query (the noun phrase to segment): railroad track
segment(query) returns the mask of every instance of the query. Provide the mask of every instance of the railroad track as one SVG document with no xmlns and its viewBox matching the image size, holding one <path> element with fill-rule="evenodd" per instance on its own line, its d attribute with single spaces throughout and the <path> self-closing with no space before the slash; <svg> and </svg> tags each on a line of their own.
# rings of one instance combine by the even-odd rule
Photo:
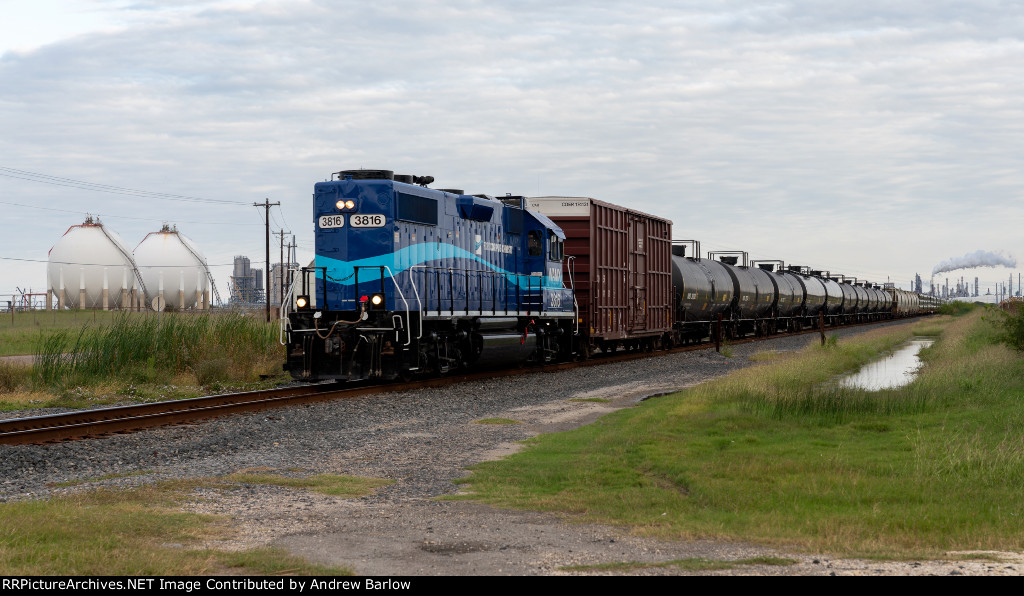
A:
<svg viewBox="0 0 1024 596">
<path fill-rule="evenodd" d="M 91 409 L 59 414 L 0 420 L 0 444 L 35 444 L 98 437 L 117 433 L 132 432 L 159 426 L 189 423 L 221 416 L 344 398 L 353 398 L 382 393 L 400 392 L 484 379 L 540 372 L 552 372 L 696 350 L 714 349 L 714 343 L 701 343 L 652 352 L 629 352 L 615 353 L 590 360 L 502 370 L 490 370 L 405 382 L 352 385 L 337 383 L 295 386 L 274 389 L 116 407 Z M 821 334 L 818 329 L 776 334 L 769 337 L 752 337 L 730 340 L 732 345 L 762 340 L 809 334 Z M 843 326 L 842 328 L 879 324 L 871 322 Z"/>
</svg>

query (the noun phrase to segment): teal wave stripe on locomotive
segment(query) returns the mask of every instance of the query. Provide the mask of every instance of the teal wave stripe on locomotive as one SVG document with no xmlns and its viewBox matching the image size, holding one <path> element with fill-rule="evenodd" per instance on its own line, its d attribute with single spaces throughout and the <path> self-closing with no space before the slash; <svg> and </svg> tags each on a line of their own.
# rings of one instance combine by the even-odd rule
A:
<svg viewBox="0 0 1024 596">
<path fill-rule="evenodd" d="M 316 255 L 316 267 L 326 267 L 328 272 L 328 280 L 345 285 L 354 285 L 355 268 L 360 266 L 359 279 L 360 284 L 379 280 L 381 271 L 380 267 L 389 267 L 395 276 L 414 267 L 433 261 L 456 258 L 462 258 L 478 262 L 505 277 L 508 281 L 521 287 L 529 289 L 529 280 L 539 279 L 526 274 L 516 274 L 505 270 L 482 258 L 454 245 L 431 242 L 406 247 L 392 253 L 351 261 L 345 261 L 321 255 Z M 561 283 L 555 283 L 545 274 L 541 279 L 542 287 L 562 289 Z M 323 271 L 318 269 L 316 273 L 318 279 L 323 279 Z M 410 263 L 399 268 L 395 263 Z M 531 289 L 537 289 L 536 284 Z"/>
</svg>

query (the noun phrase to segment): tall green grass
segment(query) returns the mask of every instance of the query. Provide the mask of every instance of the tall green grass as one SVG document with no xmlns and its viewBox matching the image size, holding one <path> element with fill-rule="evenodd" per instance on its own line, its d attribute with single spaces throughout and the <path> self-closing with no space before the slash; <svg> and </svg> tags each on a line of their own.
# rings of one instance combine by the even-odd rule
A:
<svg viewBox="0 0 1024 596">
<path fill-rule="evenodd" d="M 257 376 L 272 364 L 279 364 L 280 359 L 276 328 L 256 318 L 231 315 L 144 315 L 124 313 L 117 316 L 107 325 L 101 327 L 85 326 L 78 329 L 63 329 L 41 337 L 36 351 L 35 372 L 41 382 L 52 387 L 94 383 L 108 378 L 131 382 L 154 382 L 185 374 L 193 376 L 201 386 L 219 380 L 245 380 Z"/>
<path fill-rule="evenodd" d="M 762 366 L 738 373 L 720 382 L 696 388 L 693 393 L 698 396 L 706 392 L 715 399 L 728 401 L 746 412 L 775 419 L 796 418 L 838 425 L 853 417 L 869 414 L 895 415 L 922 411 L 925 406 L 920 399 L 906 397 L 895 391 L 870 392 L 862 389 L 842 387 L 835 382 L 839 376 L 857 370 L 881 354 L 894 349 L 914 336 L 938 333 L 934 326 L 915 325 L 903 327 L 896 331 L 881 329 L 864 334 L 854 341 L 832 341 L 821 347 L 815 346 L 797 358 L 791 358 L 785 366 Z"/>
<path fill-rule="evenodd" d="M 945 315 L 960 316 L 984 307 L 981 304 L 962 301 L 950 301 L 940 306 L 938 310 L 939 314 Z"/>
</svg>

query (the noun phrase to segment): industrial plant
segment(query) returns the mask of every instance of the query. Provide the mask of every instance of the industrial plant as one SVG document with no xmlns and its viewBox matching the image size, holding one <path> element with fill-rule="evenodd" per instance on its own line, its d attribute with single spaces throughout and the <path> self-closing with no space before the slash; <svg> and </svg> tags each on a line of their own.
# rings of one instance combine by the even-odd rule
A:
<svg viewBox="0 0 1024 596">
<path fill-rule="evenodd" d="M 50 250 L 47 265 L 48 288 L 45 297 L 45 309 L 144 310 L 208 310 L 211 306 L 211 291 L 215 302 L 220 303 L 220 298 L 205 258 L 197 246 L 174 227 L 166 224 L 158 231 L 148 234 L 133 251 L 129 251 L 122 239 L 95 217 L 88 216 L 82 224 L 71 226 Z"/>
<path fill-rule="evenodd" d="M 0 303 L 0 311 L 57 310 L 207 311 L 213 308 L 229 308 L 233 310 L 278 309 L 291 285 L 293 273 L 298 267 L 294 237 L 291 244 L 281 244 L 281 262 L 272 263 L 268 275 L 266 268 L 252 267 L 249 257 L 237 254 L 227 286 L 226 301 L 221 298 L 205 255 L 197 244 L 171 224 L 164 224 L 159 230 L 148 233 L 132 251 L 119 235 L 101 222 L 99 217 L 89 215 L 81 224 L 71 225 L 51 248 L 47 259 L 46 292 L 18 288 L 17 293 L 4 296 Z"/>
</svg>

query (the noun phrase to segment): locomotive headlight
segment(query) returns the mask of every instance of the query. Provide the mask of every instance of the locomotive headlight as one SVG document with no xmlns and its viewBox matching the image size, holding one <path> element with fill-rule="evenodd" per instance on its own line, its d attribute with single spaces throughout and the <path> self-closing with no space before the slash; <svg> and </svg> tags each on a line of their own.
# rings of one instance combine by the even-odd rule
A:
<svg viewBox="0 0 1024 596">
<path fill-rule="evenodd" d="M 336 203 L 336 207 L 340 210 L 353 210 L 355 207 L 355 203 L 353 200 L 349 200 L 345 201 L 340 200 Z"/>
<path fill-rule="evenodd" d="M 385 302 L 383 293 L 376 293 L 371 295 L 370 300 L 371 307 L 375 309 L 382 309 L 384 306 L 384 302 Z"/>
<path fill-rule="evenodd" d="M 302 309 L 306 308 L 309 304 L 309 297 L 304 295 L 300 296 L 297 296 L 296 303 L 297 308 Z"/>
</svg>

